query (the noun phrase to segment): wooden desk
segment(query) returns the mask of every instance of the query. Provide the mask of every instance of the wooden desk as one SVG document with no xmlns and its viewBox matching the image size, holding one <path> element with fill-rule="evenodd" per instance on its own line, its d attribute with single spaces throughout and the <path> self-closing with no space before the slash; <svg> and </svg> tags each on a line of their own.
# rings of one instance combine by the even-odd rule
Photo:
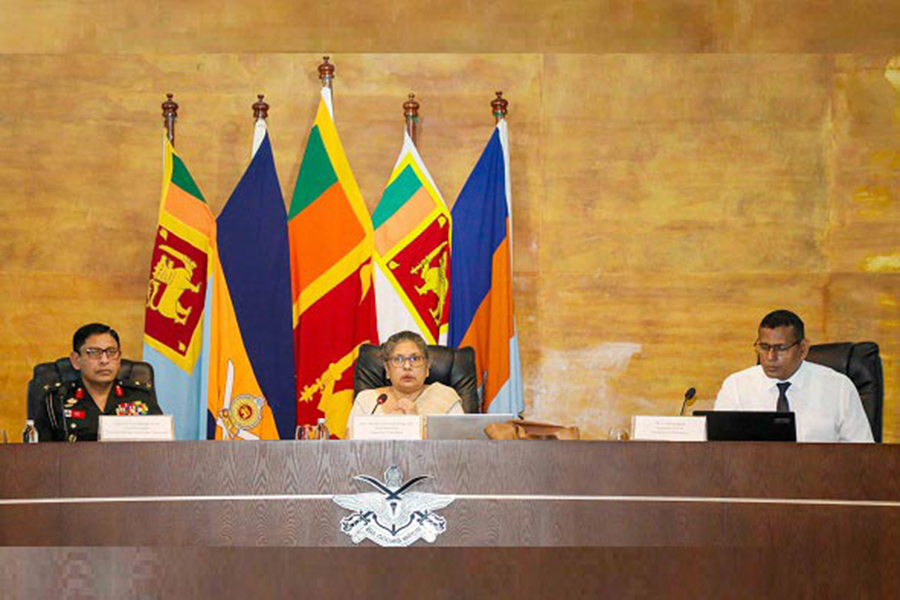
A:
<svg viewBox="0 0 900 600">
<path fill-rule="evenodd" d="M 432 597 L 596 595 L 614 591 L 623 596 L 706 597 L 896 597 L 899 592 L 897 563 L 900 552 L 900 447 L 872 445 L 604 442 L 299 442 L 128 444 L 51 444 L 0 446 L 0 559 L 0 590 L 32 580 L 38 592 L 55 590 L 73 578 L 63 575 L 72 569 L 98 592 L 147 589 L 166 597 L 243 593 L 252 598 L 307 589 L 345 595 L 404 595 L 404 591 L 427 589 Z M 447 531 L 432 546 L 421 541 L 410 549 L 386 550 L 365 542 L 357 548 L 338 526 L 348 512 L 331 501 L 331 495 L 369 491 L 351 478 L 359 473 L 379 477 L 394 463 L 408 477 L 431 475 L 417 490 L 458 496 L 439 513 L 447 519 Z"/>
</svg>

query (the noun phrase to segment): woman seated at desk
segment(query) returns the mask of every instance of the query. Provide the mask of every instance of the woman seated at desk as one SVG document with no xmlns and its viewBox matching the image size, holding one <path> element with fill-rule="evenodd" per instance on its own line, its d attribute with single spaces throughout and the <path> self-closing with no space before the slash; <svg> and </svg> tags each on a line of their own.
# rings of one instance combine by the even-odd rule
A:
<svg viewBox="0 0 900 600">
<path fill-rule="evenodd" d="M 430 362 L 427 345 L 422 337 L 414 332 L 402 331 L 391 336 L 382 346 L 382 355 L 387 377 L 391 385 L 362 391 L 357 396 L 351 411 L 349 426 L 352 427 L 353 418 L 360 415 L 397 414 L 427 415 L 432 414 L 464 414 L 460 397 L 454 389 L 437 382 L 426 385 L 425 382 L 429 374 Z"/>
</svg>

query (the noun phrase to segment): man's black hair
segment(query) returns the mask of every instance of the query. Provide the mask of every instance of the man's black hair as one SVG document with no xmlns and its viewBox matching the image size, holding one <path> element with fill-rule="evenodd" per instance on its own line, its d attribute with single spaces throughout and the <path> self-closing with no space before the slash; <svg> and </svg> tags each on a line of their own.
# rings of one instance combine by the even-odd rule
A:
<svg viewBox="0 0 900 600">
<path fill-rule="evenodd" d="M 83 326 L 78 329 L 73 336 L 73 351 L 79 353 L 81 348 L 85 343 L 88 338 L 94 335 L 105 334 L 109 334 L 116 341 L 117 345 L 120 345 L 119 337 L 117 332 L 107 325 L 99 323 L 91 323 Z"/>
<path fill-rule="evenodd" d="M 805 339 L 805 330 L 804 323 L 798 315 L 788 310 L 780 309 L 769 313 L 762 319 L 759 328 L 774 329 L 780 327 L 793 327 L 798 341 Z"/>
</svg>

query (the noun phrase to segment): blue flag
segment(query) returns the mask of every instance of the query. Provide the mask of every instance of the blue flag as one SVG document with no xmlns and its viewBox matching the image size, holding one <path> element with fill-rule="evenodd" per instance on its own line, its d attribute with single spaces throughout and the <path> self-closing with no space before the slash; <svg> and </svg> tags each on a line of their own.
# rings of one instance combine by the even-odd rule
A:
<svg viewBox="0 0 900 600">
<path fill-rule="evenodd" d="M 508 140 L 506 120 L 501 119 L 483 153 L 464 186 L 452 210 L 452 236 L 451 265 L 453 276 L 450 307 L 449 342 L 456 347 L 472 346 L 476 353 L 476 365 L 483 412 L 520 414 L 524 409 L 521 372 L 512 296 L 512 254 Z"/>
<path fill-rule="evenodd" d="M 293 329 L 289 247 L 286 212 L 269 139 L 264 122 L 257 123 L 260 142 L 250 164 L 217 220 L 218 256 L 246 355 L 265 402 L 275 420 L 280 439 L 293 439 L 296 417 L 293 342 Z M 236 435 L 247 420 L 233 410 L 228 424 Z M 253 404 L 245 403 L 241 407 L 252 416 Z M 210 422 L 218 417 L 221 425 L 221 416 L 210 414 Z M 239 372 L 233 379 L 238 382 L 242 377 Z M 228 402 L 240 399 L 228 397 Z"/>
</svg>

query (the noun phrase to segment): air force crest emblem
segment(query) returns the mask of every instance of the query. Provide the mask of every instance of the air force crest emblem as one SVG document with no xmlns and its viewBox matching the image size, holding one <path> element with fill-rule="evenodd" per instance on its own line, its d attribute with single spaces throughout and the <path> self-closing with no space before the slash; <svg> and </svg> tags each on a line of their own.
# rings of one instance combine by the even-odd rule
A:
<svg viewBox="0 0 900 600">
<path fill-rule="evenodd" d="M 404 483 L 399 467 L 392 466 L 385 472 L 384 483 L 369 475 L 361 475 L 354 477 L 357 481 L 366 482 L 378 491 L 347 495 L 335 495 L 334 502 L 353 513 L 341 520 L 341 530 L 351 537 L 352 541 L 357 544 L 367 538 L 384 547 L 403 547 L 411 545 L 421 538 L 432 544 L 446 528 L 446 520 L 434 511 L 444 508 L 454 501 L 454 496 L 408 491 L 415 485 L 430 477 L 417 476 Z"/>
</svg>

